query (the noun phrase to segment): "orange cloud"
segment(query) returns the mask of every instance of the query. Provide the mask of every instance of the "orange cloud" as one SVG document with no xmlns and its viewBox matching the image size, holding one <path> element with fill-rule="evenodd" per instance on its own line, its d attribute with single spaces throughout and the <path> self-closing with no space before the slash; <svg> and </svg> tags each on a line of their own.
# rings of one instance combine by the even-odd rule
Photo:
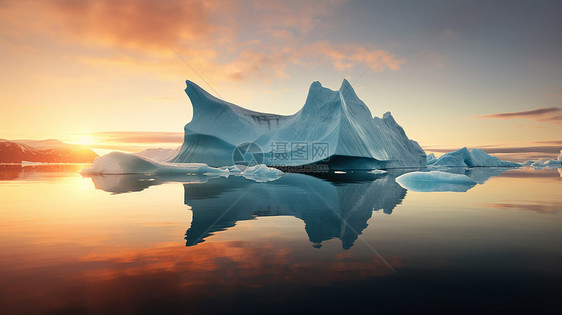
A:
<svg viewBox="0 0 562 315">
<path fill-rule="evenodd" d="M 257 13 L 253 16 L 263 28 L 272 30 L 282 28 L 289 28 L 301 34 L 307 34 L 315 30 L 324 30 L 331 26 L 324 22 L 323 18 L 330 16 L 336 13 L 340 6 L 347 1 L 343 0 L 310 0 L 304 1 L 300 0 L 282 1 L 274 1 L 261 0 L 252 2 L 252 9 Z"/>
<path fill-rule="evenodd" d="M 181 1 L 177 0 L 171 1 L 127 0 L 114 1 L 110 0 L 89 1 L 59 0 L 35 3 L 24 1 L 20 3 L 12 3 L 5 7 L 2 15 L 5 22 L 7 16 L 30 16 L 31 20 L 31 25 L 6 21 L 17 25 L 20 31 L 24 32 L 30 29 L 36 32 L 48 33 L 63 40 L 68 39 L 60 36 L 69 36 L 74 41 L 79 41 L 89 46 L 96 45 L 108 45 L 129 48 L 151 49 L 156 48 L 166 48 L 170 45 L 175 45 L 183 40 L 200 40 L 208 36 L 213 30 L 213 25 L 210 20 L 212 12 L 217 4 L 212 1 L 203 2 L 194 0 Z"/>
<path fill-rule="evenodd" d="M 258 1 L 244 5 L 245 10 L 241 10 L 235 2 L 180 0 L 161 1 L 139 0 L 114 0 L 84 1 L 62 0 L 35 3 L 23 0 L 0 5 L 0 32 L 23 43 L 28 37 L 50 38 L 54 44 L 80 46 L 86 50 L 69 50 L 65 47 L 61 48 L 77 61 L 92 66 L 95 70 L 107 68 L 114 74 L 117 66 L 131 73 L 155 72 L 167 78 L 185 76 L 186 70 L 174 52 L 178 52 L 191 68 L 204 75 L 207 81 L 237 81 L 251 79 L 284 79 L 290 76 L 290 66 L 315 66 L 330 64 L 337 71 L 346 71 L 359 65 L 368 66 L 372 71 L 398 70 L 405 61 L 388 51 L 369 46 L 321 41 L 310 44 L 303 36 L 314 31 L 324 32 L 328 26 L 324 22 L 324 18 L 334 15 L 342 1 L 295 1 L 290 3 Z M 242 39 L 238 28 L 261 35 L 264 40 Z M 34 44 L 39 47 L 43 45 L 41 41 Z"/>
<path fill-rule="evenodd" d="M 107 142 L 128 143 L 183 143 L 183 133 L 177 132 L 147 132 L 125 131 L 117 131 L 115 132 L 101 132 L 91 133 L 90 135 L 101 141 Z"/>
<path fill-rule="evenodd" d="M 402 58 L 398 58 L 393 54 L 386 50 L 363 46 L 342 44 L 340 45 L 333 45 L 326 41 L 320 41 L 309 46 L 304 49 L 309 55 L 316 57 L 323 57 L 331 62 L 336 70 L 342 71 L 354 66 L 361 64 L 370 68 L 371 70 L 379 72 L 388 69 L 395 71 L 399 70 L 401 66 L 407 61 Z"/>
<path fill-rule="evenodd" d="M 223 67 L 223 71 L 227 74 L 228 78 L 235 80 L 243 80 L 251 76 L 258 77 L 266 77 L 272 74 L 279 78 L 287 78 L 288 76 L 286 69 L 289 64 L 289 60 L 290 56 L 284 51 L 275 51 L 270 53 L 253 50 L 246 50 L 241 52 L 237 58 Z"/>
</svg>

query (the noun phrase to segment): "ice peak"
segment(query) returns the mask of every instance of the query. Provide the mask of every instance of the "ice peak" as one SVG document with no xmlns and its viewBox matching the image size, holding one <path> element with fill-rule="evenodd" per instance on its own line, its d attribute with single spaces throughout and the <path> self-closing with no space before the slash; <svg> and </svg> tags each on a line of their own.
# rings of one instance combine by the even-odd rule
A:
<svg viewBox="0 0 562 315">
<path fill-rule="evenodd" d="M 322 82 L 316 81 L 312 82 L 312 83 L 310 87 L 310 89 L 315 88 L 321 88 L 323 87 L 321 83 Z"/>
<path fill-rule="evenodd" d="M 198 85 L 195 83 L 189 80 L 186 80 L 186 87 L 185 91 L 188 96 L 192 95 L 195 93 L 203 93 L 208 94 L 207 92 Z"/>
<path fill-rule="evenodd" d="M 341 91 L 345 91 L 345 90 L 349 89 L 353 90 L 353 88 L 347 79 L 344 78 L 342 82 L 339 90 Z"/>
<path fill-rule="evenodd" d="M 271 143 L 301 142 L 312 143 L 319 142 L 329 144 L 325 152 L 326 156 L 309 156 L 304 160 L 297 159 L 283 162 L 287 166 L 304 165 L 316 163 L 332 156 L 337 157 L 332 167 L 354 169 L 370 169 L 376 167 L 417 167 L 426 165 L 427 161 L 425 153 L 417 143 L 410 141 L 400 126 L 387 114 L 390 118 L 384 121 L 373 119 L 370 110 L 357 95 L 349 82 L 344 79 L 339 90 L 334 90 L 324 87 L 319 81 L 312 82 L 304 106 L 295 115 L 285 116 L 255 112 L 216 98 L 191 81 L 186 81 L 186 91 L 194 108 L 192 121 L 185 126 L 184 144 L 173 162 L 199 162 L 214 166 L 232 165 L 232 151 L 240 144 L 251 142 L 255 143 L 264 150 L 271 148 Z M 259 156 L 266 165 L 277 165 L 278 161 L 271 158 L 274 148 Z"/>
<path fill-rule="evenodd" d="M 384 119 L 388 119 L 393 118 L 393 117 L 390 111 L 388 111 L 384 113 L 382 118 Z"/>
</svg>

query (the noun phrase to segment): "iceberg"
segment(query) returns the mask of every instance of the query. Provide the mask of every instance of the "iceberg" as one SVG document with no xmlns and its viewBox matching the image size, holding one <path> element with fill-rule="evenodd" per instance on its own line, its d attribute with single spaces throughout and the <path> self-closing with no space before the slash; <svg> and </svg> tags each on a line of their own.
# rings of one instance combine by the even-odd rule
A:
<svg viewBox="0 0 562 315">
<path fill-rule="evenodd" d="M 169 161 L 176 163 L 205 163 L 216 168 L 239 163 L 234 159 L 233 152 L 243 151 L 240 157 L 248 157 L 248 165 L 261 164 L 278 167 L 288 167 L 315 164 L 327 164 L 331 170 L 374 169 L 391 168 L 419 168 L 427 165 L 425 152 L 418 143 L 408 138 L 403 129 L 387 111 L 382 118 L 373 117 L 369 109 L 358 97 L 348 81 L 344 80 L 339 90 L 334 91 L 322 86 L 320 82 L 312 83 L 304 106 L 295 115 L 285 116 L 252 111 L 214 97 L 194 83 L 188 80 L 185 91 L 190 99 L 193 107 L 193 119 L 185 127 L 184 141 L 179 153 Z"/>
<path fill-rule="evenodd" d="M 416 172 L 412 172 L 401 175 L 395 179 L 399 185 L 408 190 L 420 192 L 440 192 L 444 191 L 455 192 L 465 192 L 476 185 L 477 183 L 467 176 L 462 174 L 456 174 L 437 171 L 423 172 L 420 171 Z"/>
<path fill-rule="evenodd" d="M 171 163 L 152 161 L 136 155 L 120 152 L 111 152 L 95 159 L 92 166 L 88 168 L 84 168 L 80 173 L 85 174 L 116 175 L 119 174 L 221 174 L 228 175 L 230 171 L 222 169 L 210 167 L 206 164 L 202 163 Z"/>
<path fill-rule="evenodd" d="M 514 162 L 500 160 L 499 158 L 491 156 L 482 150 L 474 148 L 469 151 L 465 146 L 464 148 L 451 152 L 445 154 L 430 163 L 428 160 L 428 164 L 435 166 L 446 167 L 520 167 L 521 164 Z"/>
<path fill-rule="evenodd" d="M 143 158 L 151 160 L 160 162 L 164 162 L 169 160 L 175 156 L 179 151 L 179 147 L 175 149 L 155 148 L 145 149 L 145 150 L 135 153 L 134 154 Z"/>
<path fill-rule="evenodd" d="M 436 160 L 437 162 L 437 158 L 434 153 L 429 153 L 431 154 L 427 155 L 427 163 L 428 165 L 433 164 Z"/>
<path fill-rule="evenodd" d="M 556 160 L 552 159 L 551 159 L 529 160 L 524 162 L 522 166 L 530 167 L 535 169 L 548 168 L 562 168 L 562 149 Z"/>
<path fill-rule="evenodd" d="M 536 161 L 532 160 L 528 160 L 522 163 L 521 164 L 522 167 L 529 167 Z"/>
<path fill-rule="evenodd" d="M 262 163 L 257 165 L 248 167 L 243 170 L 240 175 L 247 179 L 250 179 L 257 182 L 266 182 L 275 180 L 279 178 L 283 173 L 283 172 L 277 169 L 268 167 Z"/>
<path fill-rule="evenodd" d="M 465 162 L 465 158 L 461 155 L 449 155 L 445 154 L 438 159 L 434 161 L 431 165 L 435 166 L 456 167 L 468 167 L 467 163 Z"/>
<path fill-rule="evenodd" d="M 235 166 L 216 168 L 203 163 L 180 163 L 160 162 L 141 157 L 136 154 L 131 154 L 120 152 L 112 152 L 95 159 L 93 165 L 90 167 L 82 169 L 81 174 L 93 176 L 102 175 L 151 175 L 144 180 L 148 181 L 153 181 L 158 180 L 164 182 L 171 179 L 178 181 L 183 181 L 192 180 L 194 175 L 199 175 L 209 177 L 223 176 L 228 177 L 229 175 L 240 176 L 258 182 L 264 182 L 276 180 L 284 173 L 277 169 L 268 167 L 262 164 L 255 165 L 241 170 L 242 167 Z M 104 181 L 110 183 L 105 186 L 112 186 L 111 181 Z M 197 181 L 202 181 L 199 177 Z"/>
<path fill-rule="evenodd" d="M 528 161 L 531 162 L 529 166 L 536 169 L 545 168 L 562 168 L 562 162 L 561 160 L 541 159 L 543 160 L 533 161 Z"/>
</svg>

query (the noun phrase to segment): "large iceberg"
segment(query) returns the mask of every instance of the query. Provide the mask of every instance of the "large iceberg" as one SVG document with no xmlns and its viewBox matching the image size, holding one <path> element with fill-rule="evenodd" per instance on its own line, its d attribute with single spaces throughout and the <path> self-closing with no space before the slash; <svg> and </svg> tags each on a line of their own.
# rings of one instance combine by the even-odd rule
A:
<svg viewBox="0 0 562 315">
<path fill-rule="evenodd" d="M 521 164 L 514 162 L 500 160 L 499 158 L 491 156 L 482 150 L 474 148 L 469 151 L 465 146 L 464 148 L 451 152 L 445 154 L 437 159 L 433 159 L 427 163 L 430 165 L 444 167 L 520 167 Z"/>
<path fill-rule="evenodd" d="M 216 98 L 191 81 L 186 81 L 187 85 L 186 92 L 193 106 L 193 119 L 185 127 L 184 143 L 180 151 L 170 162 L 189 162 L 204 163 L 216 167 L 235 164 L 233 160 L 233 152 L 241 148 L 244 154 L 250 153 L 252 162 L 279 167 L 285 166 L 289 167 L 313 164 L 326 164 L 331 169 L 417 168 L 427 165 L 425 151 L 414 141 L 409 139 L 388 111 L 382 118 L 373 117 L 369 109 L 358 97 L 348 81 L 344 80 L 339 90 L 335 91 L 325 88 L 318 82 L 311 83 L 307 99 L 302 109 L 292 116 L 286 116 L 255 112 Z"/>
</svg>

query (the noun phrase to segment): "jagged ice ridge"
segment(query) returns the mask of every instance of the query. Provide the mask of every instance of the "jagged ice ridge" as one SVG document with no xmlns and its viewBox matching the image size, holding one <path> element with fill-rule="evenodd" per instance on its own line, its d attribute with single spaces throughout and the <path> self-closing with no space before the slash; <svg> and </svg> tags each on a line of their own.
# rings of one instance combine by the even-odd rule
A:
<svg viewBox="0 0 562 315">
<path fill-rule="evenodd" d="M 294 115 L 286 116 L 255 112 L 214 97 L 194 83 L 188 80 L 186 91 L 193 106 L 193 119 L 185 127 L 184 143 L 180 151 L 171 161 L 176 163 L 191 162 L 202 162 L 215 167 L 233 164 L 233 151 L 241 144 L 250 142 L 256 144 L 260 150 L 252 152 L 255 159 L 269 166 L 295 166 L 320 163 L 328 165 L 332 170 L 339 169 L 412 168 L 424 167 L 427 163 L 425 153 L 418 143 L 408 138 L 389 112 L 385 113 L 382 118 L 373 117 L 369 109 L 358 97 L 348 81 L 344 80 L 339 90 L 334 91 L 324 87 L 318 81 L 311 84 L 305 106 Z M 278 155 L 278 145 L 285 145 L 283 155 Z"/>
</svg>

